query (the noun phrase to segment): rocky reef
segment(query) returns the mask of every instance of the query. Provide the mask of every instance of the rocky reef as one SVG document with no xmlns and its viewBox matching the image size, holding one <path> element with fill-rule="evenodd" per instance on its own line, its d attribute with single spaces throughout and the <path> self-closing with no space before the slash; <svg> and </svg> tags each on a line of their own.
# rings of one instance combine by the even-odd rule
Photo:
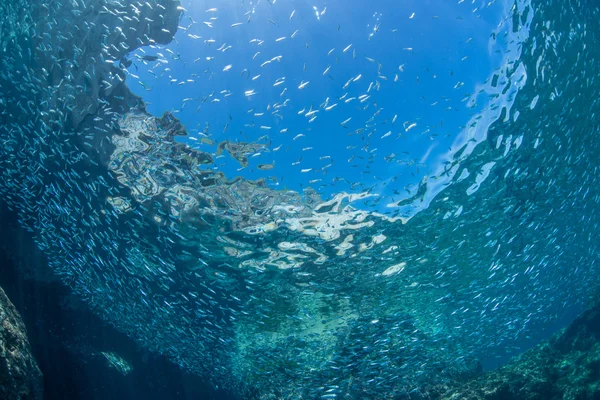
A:
<svg viewBox="0 0 600 400">
<path fill-rule="evenodd" d="M 0 289 L 0 398 L 15 400 L 33 400 L 42 398 L 42 375 L 32 354 L 25 327 L 19 314 L 2 289 Z"/>
<path fill-rule="evenodd" d="M 567 327 L 547 341 L 517 357 L 505 366 L 464 383 L 457 381 L 452 388 L 437 386 L 417 395 L 405 397 L 406 399 L 467 400 L 531 400 L 538 399 L 553 400 L 564 399 L 583 400 L 600 398 L 600 299 L 596 301 Z"/>
</svg>

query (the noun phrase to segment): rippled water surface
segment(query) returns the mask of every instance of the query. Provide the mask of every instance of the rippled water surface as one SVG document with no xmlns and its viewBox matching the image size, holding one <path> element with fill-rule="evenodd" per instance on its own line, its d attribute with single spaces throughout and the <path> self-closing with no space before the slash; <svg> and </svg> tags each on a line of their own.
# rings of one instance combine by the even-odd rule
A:
<svg viewBox="0 0 600 400">
<path fill-rule="evenodd" d="M 0 195 L 19 215 L 56 272 L 92 309 L 150 350 L 169 356 L 174 362 L 241 396 L 267 398 L 385 398 L 478 372 L 478 363 L 491 364 L 537 342 L 567 311 L 582 304 L 597 284 L 598 162 L 595 115 L 598 110 L 598 8 L 583 1 L 378 1 L 368 2 L 314 1 L 170 1 L 59 0 L 52 2 L 2 2 L 0 93 Z"/>
</svg>

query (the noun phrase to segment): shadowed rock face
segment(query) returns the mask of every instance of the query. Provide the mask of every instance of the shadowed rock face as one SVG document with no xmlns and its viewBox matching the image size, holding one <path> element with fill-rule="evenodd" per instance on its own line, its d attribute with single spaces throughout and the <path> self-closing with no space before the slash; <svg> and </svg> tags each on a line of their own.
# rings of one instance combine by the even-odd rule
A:
<svg viewBox="0 0 600 400">
<path fill-rule="evenodd" d="M 0 289 L 0 398 L 15 400 L 33 400 L 42 398 L 42 375 L 32 354 L 24 325 L 19 314 L 2 289 Z"/>
</svg>

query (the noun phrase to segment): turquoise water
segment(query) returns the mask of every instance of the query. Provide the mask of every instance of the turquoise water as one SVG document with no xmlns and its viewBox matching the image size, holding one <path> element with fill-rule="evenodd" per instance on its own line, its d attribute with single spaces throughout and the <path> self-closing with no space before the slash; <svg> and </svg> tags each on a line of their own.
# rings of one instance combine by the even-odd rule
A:
<svg viewBox="0 0 600 400">
<path fill-rule="evenodd" d="M 0 193 L 47 255 L 51 268 L 95 311 L 146 348 L 165 355 L 185 369 L 246 398 L 386 398 L 477 372 L 479 362 L 489 366 L 538 342 L 567 312 L 581 306 L 597 287 L 598 163 L 595 117 L 597 110 L 597 8 L 577 2 L 431 2 L 314 3 L 278 2 L 58 2 L 25 6 L 2 2 L 2 32 Z"/>
</svg>

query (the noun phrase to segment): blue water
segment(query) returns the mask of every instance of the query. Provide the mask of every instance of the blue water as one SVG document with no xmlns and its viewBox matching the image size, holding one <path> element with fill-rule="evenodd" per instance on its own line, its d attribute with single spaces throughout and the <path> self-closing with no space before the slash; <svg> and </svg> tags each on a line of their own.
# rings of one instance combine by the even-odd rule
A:
<svg viewBox="0 0 600 400">
<path fill-rule="evenodd" d="M 255 3 L 183 2 L 184 12 L 174 41 L 166 46 L 139 49 L 134 54 L 128 82 L 131 89 L 145 100 L 151 113 L 157 115 L 172 110 L 188 130 L 190 137 L 182 141 L 203 151 L 214 152 L 215 146 L 199 145 L 197 132 L 205 133 L 214 141 L 259 141 L 271 143 L 270 149 L 251 159 L 250 165 L 244 169 L 229 157 L 218 158 L 215 167 L 232 177 L 243 176 L 249 179 L 277 177 L 276 186 L 299 190 L 311 185 L 326 197 L 342 191 L 361 192 L 369 189 L 386 197 L 375 208 L 386 212 L 385 205 L 406 196 L 424 176 L 432 174 L 451 150 L 453 142 L 472 116 L 486 106 L 488 98 L 472 96 L 500 65 L 506 46 L 502 37 L 495 40 L 490 37 L 506 16 L 502 3 L 488 5 L 484 2 L 453 4 L 444 1 L 408 2 L 382 1 L 371 4 L 360 2 L 331 2 L 327 3 L 281 2 L 274 4 L 264 1 Z M 158 62 L 142 62 L 134 56 L 159 55 Z M 274 170 L 260 171 L 255 166 L 275 163 Z M 346 100 L 363 94 L 371 96 L 364 102 Z M 285 76 L 285 83 L 274 87 L 275 80 Z M 347 81 L 359 76 L 359 80 L 343 88 Z M 243 93 L 253 89 L 257 94 L 247 97 Z M 281 59 L 261 67 L 275 56 Z M 304 89 L 297 89 L 302 82 L 310 82 Z M 324 104 L 337 106 L 326 112 Z M 340 124 L 348 118 L 352 118 L 344 127 Z M 316 114 L 305 117 L 313 109 Z"/>
</svg>

